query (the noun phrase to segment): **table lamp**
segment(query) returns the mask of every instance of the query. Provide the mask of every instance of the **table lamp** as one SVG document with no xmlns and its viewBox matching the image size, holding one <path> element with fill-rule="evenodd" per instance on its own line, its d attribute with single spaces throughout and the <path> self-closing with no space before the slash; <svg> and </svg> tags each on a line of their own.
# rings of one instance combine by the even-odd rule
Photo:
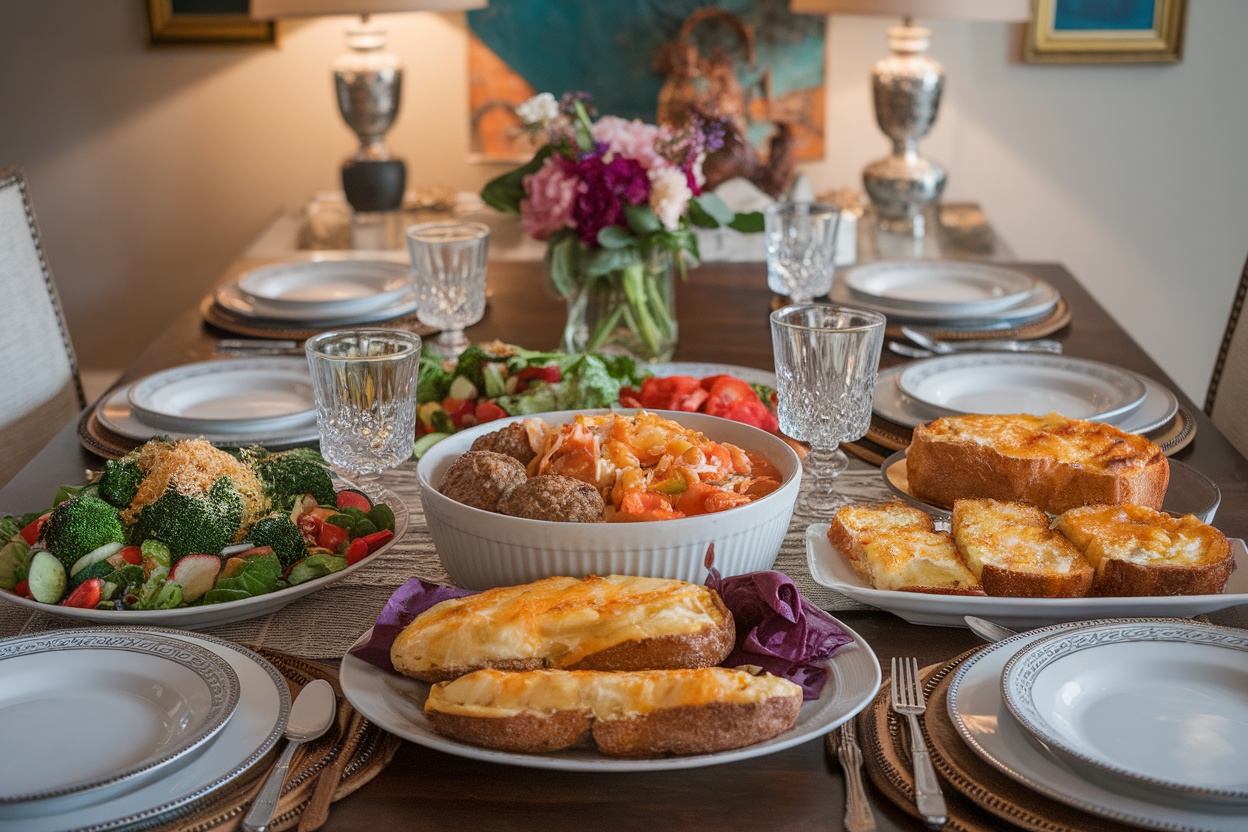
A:
<svg viewBox="0 0 1248 832">
<path fill-rule="evenodd" d="M 342 183 L 347 200 L 357 212 L 395 210 L 401 206 L 406 185 L 405 163 L 390 153 L 382 139 L 398 115 L 402 81 L 402 69 L 398 56 L 385 52 L 385 31 L 368 19 L 371 14 L 417 11 L 446 12 L 486 7 L 488 0 L 250 0 L 250 15 L 255 19 L 268 19 L 336 15 L 358 15 L 360 19 L 347 28 L 347 43 L 351 50 L 331 63 L 339 110 L 348 125 L 361 141 L 358 150 L 342 166 Z"/>
<path fill-rule="evenodd" d="M 863 172 L 863 185 L 873 204 L 882 230 L 924 236 L 924 208 L 939 198 L 945 183 L 945 171 L 937 164 L 918 155 L 918 140 L 927 134 L 936 119 L 944 84 L 943 66 L 926 55 L 931 31 L 914 23 L 914 18 L 941 17 L 986 21 L 1021 22 L 1030 19 L 1030 0 L 790 0 L 790 10 L 795 13 L 818 14 L 843 13 L 902 16 L 902 23 L 887 30 L 892 54 L 876 63 L 871 71 L 874 105 L 878 126 L 894 142 L 892 154 L 867 165 Z"/>
</svg>

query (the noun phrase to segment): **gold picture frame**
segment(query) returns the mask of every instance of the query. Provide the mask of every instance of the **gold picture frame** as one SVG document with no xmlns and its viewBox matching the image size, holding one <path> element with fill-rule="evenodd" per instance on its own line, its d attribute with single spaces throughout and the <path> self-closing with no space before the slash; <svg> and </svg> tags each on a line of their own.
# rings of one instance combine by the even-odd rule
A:
<svg viewBox="0 0 1248 832">
<path fill-rule="evenodd" d="M 1095 3 L 1091 0 L 1033 0 L 1032 18 L 1025 28 L 1023 60 L 1033 63 L 1095 63 L 1176 62 L 1181 59 L 1187 0 L 1129 0 L 1116 4 Z"/>
<path fill-rule="evenodd" d="M 276 29 L 274 21 L 254 20 L 248 15 L 248 0 L 195 0 L 191 3 L 180 0 L 147 0 L 150 44 L 154 46 L 179 45 L 271 45 L 276 43 Z"/>
</svg>

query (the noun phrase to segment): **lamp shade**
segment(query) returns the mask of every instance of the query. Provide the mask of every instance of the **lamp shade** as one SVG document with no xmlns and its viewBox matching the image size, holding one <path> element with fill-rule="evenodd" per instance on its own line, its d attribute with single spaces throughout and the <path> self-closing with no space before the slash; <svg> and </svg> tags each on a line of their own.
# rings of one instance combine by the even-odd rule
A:
<svg viewBox="0 0 1248 832">
<path fill-rule="evenodd" d="M 953 18 L 984 21 L 1023 22 L 1030 19 L 1031 0 L 790 0 L 790 10 L 795 13 L 814 14 L 830 14 L 837 13 L 924 18 Z"/>
<path fill-rule="evenodd" d="M 485 8 L 489 0 L 250 0 L 250 17 L 257 19 L 271 19 L 293 17 L 375 14 L 422 11 L 445 12 Z"/>
</svg>

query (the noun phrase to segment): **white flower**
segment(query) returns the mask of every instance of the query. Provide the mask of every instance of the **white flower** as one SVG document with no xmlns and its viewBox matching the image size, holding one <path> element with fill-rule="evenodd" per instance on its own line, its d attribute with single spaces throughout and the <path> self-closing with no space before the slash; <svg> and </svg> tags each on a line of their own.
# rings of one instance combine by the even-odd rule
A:
<svg viewBox="0 0 1248 832">
<path fill-rule="evenodd" d="M 557 117 L 559 113 L 557 101 L 551 92 L 543 92 L 531 98 L 517 107 L 515 112 L 526 126 L 541 126 Z"/>
<path fill-rule="evenodd" d="M 680 169 L 666 165 L 651 168 L 648 175 L 651 183 L 650 206 L 667 229 L 676 229 L 692 197 L 692 192 L 687 183 L 685 175 Z"/>
</svg>

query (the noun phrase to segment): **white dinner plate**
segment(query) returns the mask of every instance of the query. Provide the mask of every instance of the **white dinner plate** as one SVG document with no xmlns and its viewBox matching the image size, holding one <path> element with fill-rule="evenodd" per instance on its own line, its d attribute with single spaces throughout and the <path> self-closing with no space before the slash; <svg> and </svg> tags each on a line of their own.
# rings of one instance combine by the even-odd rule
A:
<svg viewBox="0 0 1248 832">
<path fill-rule="evenodd" d="M 982 263 L 967 261 L 909 261 L 882 261 L 859 265 L 844 271 L 845 284 L 855 296 L 903 310 L 945 312 L 970 317 L 987 315 L 1020 305 L 1036 287 L 1036 279 L 1026 273 Z"/>
<path fill-rule="evenodd" d="M 0 746 L 10 751 L 0 756 L 0 818 L 14 806 L 73 796 L 82 802 L 97 801 L 120 784 L 146 777 L 203 745 L 223 727 L 238 703 L 238 677 L 225 661 L 209 650 L 157 635 L 103 635 L 92 631 L 75 635 L 43 634 L 13 638 L 0 643 Z M 18 749 L 62 749 L 64 754 L 28 755 Z M 29 813 L 34 807 L 26 804 L 19 811 Z"/>
<path fill-rule="evenodd" d="M 406 291 L 376 308 L 348 314 L 320 314 L 259 306 L 243 296 L 236 283 L 229 283 L 217 288 L 214 299 L 218 305 L 230 312 L 249 319 L 262 322 L 278 322 L 288 327 L 305 328 L 329 328 L 379 322 L 411 313 L 416 309 L 417 303 L 414 291 Z"/>
<path fill-rule="evenodd" d="M 49 605 L 9 592 L 0 591 L 0 600 L 25 607 L 31 611 L 100 624 L 160 626 L 194 630 L 217 626 L 269 614 L 324 587 L 336 582 L 382 557 L 404 536 L 409 524 L 409 512 L 405 504 L 392 492 L 372 482 L 351 482 L 335 479 L 335 491 L 349 488 L 363 491 L 375 502 L 385 502 L 395 513 L 394 537 L 375 551 L 340 571 L 269 593 L 239 600 L 162 610 L 131 610 L 87 609 Z"/>
<path fill-rule="evenodd" d="M 287 313 L 301 317 L 338 317 L 375 311 L 393 303 L 412 288 L 413 281 L 409 265 L 404 263 L 380 260 L 346 259 L 318 259 L 304 262 L 288 262 L 259 266 L 244 273 L 237 280 L 238 293 L 264 314 Z"/>
<path fill-rule="evenodd" d="M 1041 638 L 1106 622 L 1090 622 L 1057 625 L 1019 634 L 983 649 L 963 662 L 952 677 L 948 693 L 948 713 L 961 738 L 981 758 L 1011 779 L 1056 801 L 1095 815 L 1142 827 L 1177 832 L 1240 832 L 1248 827 L 1248 816 L 1241 812 L 1208 811 L 1147 800 L 1112 790 L 1091 780 L 1056 757 L 1041 751 L 1011 716 L 1001 695 L 1001 675 L 1007 660 L 1019 650 Z"/>
<path fill-rule="evenodd" d="M 986 596 L 960 596 L 873 589 L 855 572 L 844 555 L 833 546 L 827 537 L 828 523 L 808 525 L 806 532 L 807 561 L 814 581 L 862 603 L 890 612 L 913 624 L 965 627 L 964 615 L 974 615 L 1015 629 L 1037 627 L 1055 623 L 1115 616 L 1191 616 L 1248 603 L 1248 549 L 1242 539 L 1231 539 L 1236 566 L 1222 594 L 1178 596 L 1052 598 L 1021 598 Z"/>
<path fill-rule="evenodd" d="M 845 648 L 828 662 L 829 676 L 819 699 L 804 702 L 795 726 L 776 737 L 742 748 L 708 754 L 646 759 L 617 759 L 606 757 L 591 749 L 571 749 L 553 753 L 529 754 L 491 750 L 446 737 L 434 731 L 422 711 L 430 685 L 379 668 L 349 653 L 342 660 L 340 680 L 345 696 L 363 715 L 386 730 L 412 742 L 467 758 L 534 768 L 597 772 L 655 771 L 701 767 L 767 755 L 807 741 L 831 731 L 865 708 L 874 696 L 882 679 L 878 662 L 867 642 L 839 621 L 838 625 L 853 638 L 853 646 Z M 371 629 L 357 641 L 357 645 L 367 642 Z"/>
<path fill-rule="evenodd" d="M 1176 516 L 1191 514 L 1206 523 L 1212 523 L 1220 503 L 1221 493 L 1216 483 L 1194 468 L 1175 459 L 1169 459 L 1169 479 L 1161 510 Z M 906 449 L 890 455 L 881 466 L 881 474 L 888 489 L 902 500 L 923 510 L 938 520 L 948 522 L 952 513 L 947 509 L 922 500 L 910 493 L 906 465 Z"/>
<path fill-rule="evenodd" d="M 54 635 L 65 637 L 84 635 L 131 637 L 140 632 L 172 638 L 206 649 L 225 661 L 238 677 L 238 705 L 222 729 L 184 764 L 169 766 L 156 777 L 146 779 L 133 789 L 113 789 L 106 799 L 86 805 L 74 805 L 61 798 L 40 803 L 38 810 L 22 816 L 14 806 L 11 813 L 0 814 L 0 832 L 103 832 L 125 828 L 147 828 L 194 809 L 260 762 L 281 739 L 291 706 L 289 689 L 282 675 L 268 662 L 248 649 L 214 637 L 163 629 L 97 628 L 61 631 Z M 23 759 L 74 752 L 34 743 L 19 750 L 7 750 Z"/>
<path fill-rule="evenodd" d="M 1129 433 L 1145 434 L 1169 424 L 1173 419 L 1178 410 L 1178 398 L 1165 386 L 1144 376 L 1135 374 L 1145 384 L 1146 392 L 1143 401 L 1133 409 L 1109 422 Z M 895 379 L 907 365 L 880 370 L 873 400 L 873 411 L 883 419 L 908 428 L 930 421 L 938 416 L 925 406 L 912 400 L 902 392 Z"/>
<path fill-rule="evenodd" d="M 896 383 L 905 395 L 931 409 L 935 415 L 1030 413 L 1039 416 L 1053 411 L 1073 419 L 1118 420 L 1142 403 L 1147 391 L 1144 381 L 1136 374 L 1102 362 L 1049 353 L 964 353 L 922 359 L 907 363 L 895 377 Z"/>
<path fill-rule="evenodd" d="M 282 429 L 251 432 L 223 432 L 163 430 L 147 424 L 138 418 L 128 400 L 131 385 L 125 385 L 112 392 L 96 407 L 96 417 L 103 427 L 126 438 L 144 442 L 157 436 L 166 436 L 175 440 L 201 437 L 216 446 L 233 447 L 253 445 L 262 445 L 273 450 L 318 443 L 319 433 L 314 419 L 309 425 L 300 424 Z"/>
<path fill-rule="evenodd" d="M 1035 287 L 1016 304 L 989 314 L 973 315 L 940 309 L 934 310 L 921 310 L 899 307 L 882 299 L 868 299 L 857 295 L 846 285 L 843 274 L 838 274 L 829 295 L 831 301 L 838 304 L 870 309 L 885 314 L 891 324 L 909 323 L 939 327 L 944 329 L 988 332 L 994 330 L 1011 328 L 1040 318 L 1052 311 L 1060 299 L 1060 293 L 1046 281 L 1037 279 Z"/>
<path fill-rule="evenodd" d="M 1022 648 L 1006 663 L 1002 676 L 1002 695 L 1013 717 L 1044 746 L 1092 770 L 1093 776 L 1113 789 L 1126 783 L 1136 795 L 1152 796 L 1160 789 L 1181 800 L 1248 805 L 1248 635 L 1246 631 L 1176 620 L 1152 622 L 1117 623 L 1052 635 Z"/>
<path fill-rule="evenodd" d="M 307 359 L 291 357 L 213 360 L 178 366 L 148 376 L 130 386 L 127 398 L 135 417 L 153 428 L 189 433 L 198 432 L 221 434 L 275 432 L 308 428 L 315 425 L 316 416 L 314 391 Z"/>
</svg>

